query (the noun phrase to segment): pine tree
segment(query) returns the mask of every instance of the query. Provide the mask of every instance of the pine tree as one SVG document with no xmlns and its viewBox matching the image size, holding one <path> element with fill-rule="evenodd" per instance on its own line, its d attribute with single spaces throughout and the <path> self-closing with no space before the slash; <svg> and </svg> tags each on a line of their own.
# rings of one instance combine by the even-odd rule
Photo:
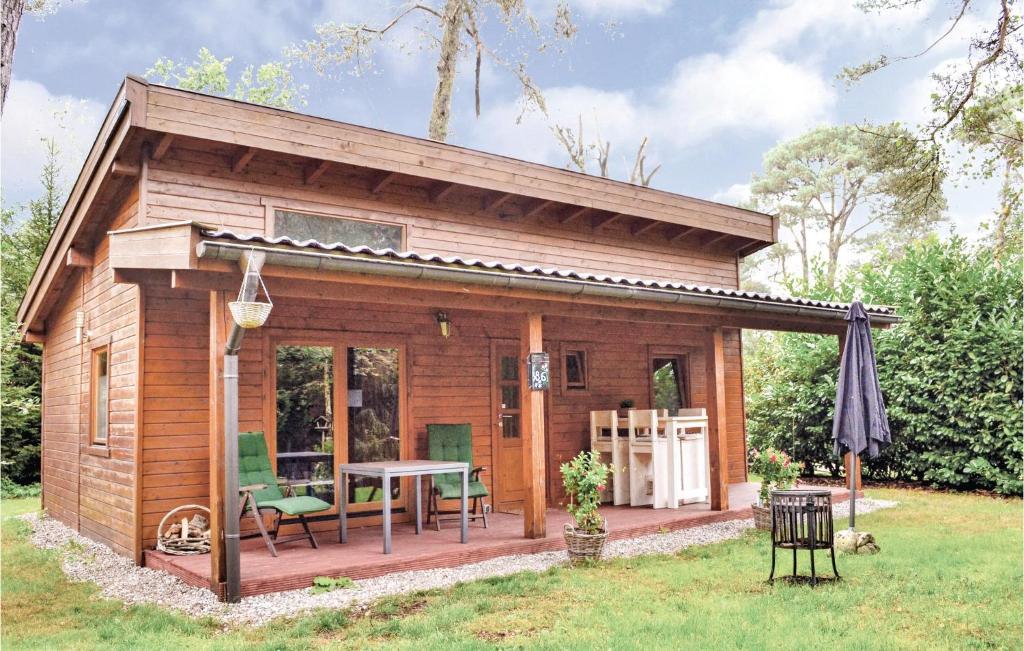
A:
<svg viewBox="0 0 1024 651">
<path fill-rule="evenodd" d="M 54 139 L 46 139 L 47 158 L 40 176 L 43 192 L 39 198 L 28 203 L 28 214 L 23 222 L 19 222 L 16 210 L 4 209 L 0 218 L 0 385 L 0 456 L 4 478 L 22 484 L 38 482 L 40 462 L 41 346 L 20 343 L 16 312 L 60 214 L 63 203 L 63 194 L 60 186 L 59 147 Z"/>
</svg>

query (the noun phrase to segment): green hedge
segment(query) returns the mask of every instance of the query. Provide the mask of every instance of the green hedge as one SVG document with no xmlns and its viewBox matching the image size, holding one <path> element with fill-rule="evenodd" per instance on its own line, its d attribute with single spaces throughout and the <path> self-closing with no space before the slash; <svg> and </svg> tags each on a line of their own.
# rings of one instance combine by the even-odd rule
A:
<svg viewBox="0 0 1024 651">
<path fill-rule="evenodd" d="M 860 284 L 868 301 L 897 305 L 904 322 L 888 331 L 874 331 L 880 378 L 893 436 L 893 444 L 880 458 L 864 460 L 864 475 L 873 478 L 910 480 L 959 489 L 983 488 L 1005 494 L 1020 494 L 1022 487 L 1022 361 L 1024 353 L 1021 256 L 1015 255 L 996 260 L 987 248 L 969 246 L 960 238 L 945 242 L 932 239 L 910 246 L 899 260 L 865 266 L 846 280 Z M 831 429 L 838 364 L 837 338 L 784 333 L 755 340 L 747 351 L 748 428 L 752 447 L 771 445 L 788 450 L 797 460 L 838 473 L 842 465 L 832 454 Z"/>
</svg>

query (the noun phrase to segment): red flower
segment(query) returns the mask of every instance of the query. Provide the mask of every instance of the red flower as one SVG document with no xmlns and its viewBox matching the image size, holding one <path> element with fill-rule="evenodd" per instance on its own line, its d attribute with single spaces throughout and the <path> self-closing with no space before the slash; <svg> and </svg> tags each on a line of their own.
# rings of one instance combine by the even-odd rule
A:
<svg viewBox="0 0 1024 651">
<path fill-rule="evenodd" d="M 598 492 L 603 492 L 606 488 L 607 487 L 603 484 L 601 484 L 596 487 L 596 488 Z"/>
<path fill-rule="evenodd" d="M 772 454 L 769 459 L 770 462 L 772 463 L 776 463 L 777 461 L 777 456 L 776 454 Z"/>
</svg>

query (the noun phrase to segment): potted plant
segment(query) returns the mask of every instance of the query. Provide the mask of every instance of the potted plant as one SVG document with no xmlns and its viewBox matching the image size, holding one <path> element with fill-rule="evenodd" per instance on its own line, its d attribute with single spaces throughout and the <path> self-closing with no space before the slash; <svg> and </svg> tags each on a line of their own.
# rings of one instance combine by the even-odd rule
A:
<svg viewBox="0 0 1024 651">
<path fill-rule="evenodd" d="M 752 505 L 756 529 L 771 530 L 770 494 L 774 490 L 784 490 L 794 487 L 802 466 L 795 462 L 784 452 L 769 447 L 762 450 L 752 449 L 751 454 L 752 461 L 750 468 L 751 472 L 760 476 L 762 480 L 758 495 L 758 501 Z"/>
<path fill-rule="evenodd" d="M 620 402 L 618 413 L 620 417 L 625 417 L 628 415 L 628 411 L 634 408 L 635 404 L 634 400 L 630 399 L 625 399 Z"/>
<path fill-rule="evenodd" d="M 564 534 L 570 559 L 573 563 L 586 559 L 600 559 L 608 535 L 607 522 L 601 518 L 598 509 L 610 467 L 601 462 L 599 453 L 595 451 L 583 451 L 570 461 L 562 464 L 560 469 L 568 499 L 567 510 L 573 518 L 575 526 L 565 523 Z"/>
</svg>

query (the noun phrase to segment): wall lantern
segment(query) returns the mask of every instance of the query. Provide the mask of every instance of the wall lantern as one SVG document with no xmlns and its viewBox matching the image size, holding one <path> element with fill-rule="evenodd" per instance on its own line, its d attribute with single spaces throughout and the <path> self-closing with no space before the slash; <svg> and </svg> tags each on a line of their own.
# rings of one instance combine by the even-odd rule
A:
<svg viewBox="0 0 1024 651">
<path fill-rule="evenodd" d="M 442 337 L 446 338 L 446 339 L 450 337 L 452 333 L 452 323 L 446 312 L 439 311 L 436 316 L 438 324 L 439 324 Z"/>
<path fill-rule="evenodd" d="M 75 312 L 75 338 L 76 344 L 81 344 L 89 341 L 91 333 L 85 329 L 86 319 L 86 313 L 80 310 Z"/>
<path fill-rule="evenodd" d="M 245 275 L 236 301 L 228 303 L 229 309 L 236 324 L 241 328 L 248 329 L 260 327 L 265 323 L 271 312 L 273 304 L 259 271 L 253 268 L 253 260 L 256 251 L 252 251 L 248 258 Z M 257 301 L 258 290 L 262 287 L 266 302 Z"/>
</svg>

